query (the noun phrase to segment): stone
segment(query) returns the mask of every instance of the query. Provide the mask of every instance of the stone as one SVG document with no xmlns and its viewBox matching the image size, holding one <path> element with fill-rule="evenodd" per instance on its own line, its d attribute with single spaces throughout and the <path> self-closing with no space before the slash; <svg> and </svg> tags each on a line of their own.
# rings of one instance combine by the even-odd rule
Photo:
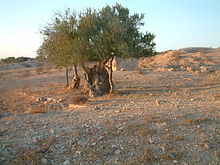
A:
<svg viewBox="0 0 220 165">
<path fill-rule="evenodd" d="M 80 155 L 81 155 L 81 151 L 76 151 L 75 154 Z"/>
<path fill-rule="evenodd" d="M 125 150 L 125 147 L 121 146 L 123 147 L 120 147 L 121 150 Z"/>
<path fill-rule="evenodd" d="M 0 162 L 4 162 L 5 160 L 4 156 L 3 158 L 2 156 L 0 159 Z"/>
<path fill-rule="evenodd" d="M 84 124 L 84 125 L 85 128 L 89 128 L 91 126 L 88 124 Z"/>
<path fill-rule="evenodd" d="M 153 144 L 154 142 L 155 144 L 155 141 L 152 137 L 150 140 L 149 138 L 149 143 Z"/>
<path fill-rule="evenodd" d="M 117 155 L 121 153 L 121 152 L 118 148 L 115 152 L 116 155 L 117 153 Z"/>
<path fill-rule="evenodd" d="M 158 106 L 160 106 L 160 100 L 156 100 L 157 107 Z"/>
<path fill-rule="evenodd" d="M 50 133 L 53 134 L 54 134 L 55 131 L 52 129 L 50 129 Z"/>
<path fill-rule="evenodd" d="M 177 160 L 173 160 L 173 163 L 177 164 L 179 162 Z"/>
<path fill-rule="evenodd" d="M 104 138 L 104 136 L 101 136 L 97 139 L 99 140 L 103 140 Z"/>
<path fill-rule="evenodd" d="M 97 144 L 95 142 L 91 144 L 91 146 L 95 146 Z"/>
<path fill-rule="evenodd" d="M 67 160 L 63 162 L 63 165 L 70 165 L 71 164 L 69 160 Z"/>
<path fill-rule="evenodd" d="M 95 110 L 99 110 L 102 109 L 98 106 L 95 106 L 94 109 Z"/>
<path fill-rule="evenodd" d="M 205 143 L 204 146 L 204 148 L 208 150 L 209 148 L 210 150 L 210 145 L 207 143 Z"/>
<path fill-rule="evenodd" d="M 41 163 L 44 165 L 46 165 L 48 163 L 47 159 L 43 158 L 42 160 L 41 158 Z"/>
<path fill-rule="evenodd" d="M 187 67 L 186 70 L 189 72 L 193 72 L 195 70 L 191 67 Z"/>
<path fill-rule="evenodd" d="M 40 97 L 39 96 L 38 101 L 47 101 L 47 98 L 45 97 Z"/>
<path fill-rule="evenodd" d="M 165 68 L 157 68 L 157 71 L 160 72 L 161 72 L 165 71 Z"/>
<path fill-rule="evenodd" d="M 53 100 L 53 98 L 47 98 L 47 102 L 48 100 L 49 102 Z"/>
<path fill-rule="evenodd" d="M 118 127 L 118 131 L 122 131 L 124 128 L 125 127 L 122 126 Z"/>
<path fill-rule="evenodd" d="M 121 113 L 121 110 L 116 110 L 115 113 Z"/>
<path fill-rule="evenodd" d="M 201 73 L 209 71 L 208 70 L 208 68 L 204 67 L 200 67 L 201 71 L 200 69 Z"/>
<path fill-rule="evenodd" d="M 117 148 L 117 145 L 116 144 L 112 144 L 111 147 L 113 148 Z"/>
</svg>

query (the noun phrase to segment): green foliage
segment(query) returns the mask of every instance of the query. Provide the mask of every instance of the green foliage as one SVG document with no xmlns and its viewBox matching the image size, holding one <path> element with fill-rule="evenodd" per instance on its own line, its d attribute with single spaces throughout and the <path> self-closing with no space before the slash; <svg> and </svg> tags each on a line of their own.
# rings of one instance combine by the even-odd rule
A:
<svg viewBox="0 0 220 165">
<path fill-rule="evenodd" d="M 71 13 L 69 9 L 67 9 L 64 14 L 60 13 L 56 13 L 52 24 L 49 24 L 43 28 L 44 29 L 40 31 L 43 36 L 43 42 L 39 49 L 37 51 L 39 60 L 40 59 L 47 59 L 52 62 L 58 66 L 62 66 L 67 67 L 73 64 L 75 64 L 80 63 L 82 59 L 76 50 L 77 43 L 76 36 L 76 25 L 77 21 L 76 17 L 74 13 Z"/>
<path fill-rule="evenodd" d="M 85 12 L 81 12 L 77 17 L 75 13 L 71 13 L 69 9 L 66 10 L 64 14 L 56 13 L 53 22 L 44 27 L 41 33 L 43 36 L 43 41 L 41 46 L 38 50 L 38 58 L 48 59 L 57 65 L 66 67 L 73 64 L 79 64 L 88 61 L 105 61 L 109 59 L 113 56 L 128 57 L 137 57 L 150 56 L 154 54 L 155 45 L 154 41 L 155 35 L 149 32 L 143 33 L 140 32 L 140 27 L 144 25 L 143 21 L 144 15 L 135 14 L 131 15 L 128 8 L 125 8 L 118 4 L 111 7 L 108 5 L 100 10 L 95 10 L 88 8 Z"/>
<path fill-rule="evenodd" d="M 12 57 L 8 57 L 0 60 L 3 61 L 1 62 L 8 64 L 13 63 L 17 63 L 24 62 L 32 58 L 26 57 L 16 57 L 18 58 Z"/>
</svg>

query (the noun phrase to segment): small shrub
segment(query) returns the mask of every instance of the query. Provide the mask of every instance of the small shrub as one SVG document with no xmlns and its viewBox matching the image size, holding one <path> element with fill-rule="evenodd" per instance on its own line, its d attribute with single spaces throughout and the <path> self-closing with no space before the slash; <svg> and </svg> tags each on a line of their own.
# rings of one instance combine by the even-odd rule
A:
<svg viewBox="0 0 220 165">
<path fill-rule="evenodd" d="M 29 114 L 33 114 L 46 113 L 43 107 L 37 106 L 38 107 L 31 108 L 28 112 Z"/>
<path fill-rule="evenodd" d="M 84 96 L 76 96 L 72 97 L 70 101 L 71 101 L 72 104 L 81 105 L 82 104 L 86 104 L 84 103 L 88 102 L 88 98 Z"/>
</svg>

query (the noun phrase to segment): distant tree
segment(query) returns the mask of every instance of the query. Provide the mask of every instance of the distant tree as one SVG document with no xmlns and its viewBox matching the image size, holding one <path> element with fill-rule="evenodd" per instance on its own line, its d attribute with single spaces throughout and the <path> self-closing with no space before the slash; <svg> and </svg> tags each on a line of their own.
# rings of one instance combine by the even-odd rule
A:
<svg viewBox="0 0 220 165">
<path fill-rule="evenodd" d="M 18 58 L 12 57 L 8 57 L 0 60 L 3 61 L 1 62 L 8 64 L 13 63 L 17 63 L 24 62 L 32 58 L 26 57 L 16 57 Z"/>
</svg>

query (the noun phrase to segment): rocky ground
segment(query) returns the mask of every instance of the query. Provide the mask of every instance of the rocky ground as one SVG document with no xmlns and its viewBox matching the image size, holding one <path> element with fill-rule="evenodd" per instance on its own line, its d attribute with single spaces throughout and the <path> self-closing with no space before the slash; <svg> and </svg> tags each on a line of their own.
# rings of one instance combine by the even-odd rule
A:
<svg viewBox="0 0 220 165">
<path fill-rule="evenodd" d="M 115 71 L 113 75 L 116 88 L 114 94 L 95 98 L 89 98 L 82 87 L 78 90 L 65 89 L 64 70 L 45 67 L 22 68 L 14 70 L 0 70 L 0 164 L 56 164 L 62 164 L 66 165 L 75 164 L 99 164 L 120 165 L 155 164 L 168 165 L 172 164 L 193 165 L 218 165 L 220 161 L 220 49 L 183 49 L 176 51 L 170 51 L 148 59 L 142 59 L 140 63 L 141 69 L 134 71 Z M 84 98 L 82 102 L 75 98 Z"/>
</svg>

